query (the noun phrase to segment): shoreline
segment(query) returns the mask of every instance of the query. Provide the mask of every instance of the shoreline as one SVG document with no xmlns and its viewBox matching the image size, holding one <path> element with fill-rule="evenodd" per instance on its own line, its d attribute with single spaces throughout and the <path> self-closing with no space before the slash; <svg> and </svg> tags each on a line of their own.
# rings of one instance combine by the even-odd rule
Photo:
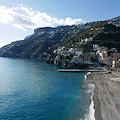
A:
<svg viewBox="0 0 120 120">
<path fill-rule="evenodd" d="M 87 72 L 85 75 L 84 85 L 83 90 L 83 104 L 85 99 L 86 105 L 84 104 L 85 109 L 87 105 L 87 109 L 85 115 L 84 113 L 84 118 L 80 118 L 79 120 L 119 120 L 120 118 L 120 83 L 120 72 L 115 71 L 109 72 L 95 71 L 91 71 L 93 72 Z M 88 100 L 86 102 L 85 98 L 86 99 L 85 95 L 86 95 Z"/>
<path fill-rule="evenodd" d="M 85 77 L 83 91 L 83 101 L 85 101 L 87 95 L 86 105 L 84 105 L 86 109 L 87 109 L 85 114 L 84 117 L 84 118 L 78 120 L 95 120 L 94 113 L 95 112 L 94 107 L 94 103 L 93 98 L 95 86 L 93 81 L 92 74 L 91 72 L 87 72 L 84 77 Z"/>
<path fill-rule="evenodd" d="M 85 118 L 85 120 L 95 120 L 95 118 L 94 113 L 95 115 L 94 103 L 93 99 L 95 86 L 94 83 L 92 72 L 88 72 L 86 75 L 86 80 L 89 91 L 90 96 L 90 100 L 89 111 Z"/>
</svg>

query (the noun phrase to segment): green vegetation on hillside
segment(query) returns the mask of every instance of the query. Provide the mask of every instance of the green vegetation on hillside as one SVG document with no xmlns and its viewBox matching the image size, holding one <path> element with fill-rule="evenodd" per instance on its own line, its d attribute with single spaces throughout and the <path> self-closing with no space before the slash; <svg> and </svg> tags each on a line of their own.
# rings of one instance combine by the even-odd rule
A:
<svg viewBox="0 0 120 120">
<path fill-rule="evenodd" d="M 11 57 L 26 57 L 31 58 L 29 57 L 36 58 L 40 57 L 43 52 L 46 52 L 50 54 L 54 51 L 53 50 L 60 46 L 65 46 L 69 48 L 71 47 L 80 48 L 86 50 L 92 49 L 91 48 L 92 44 L 97 44 L 108 47 L 109 48 L 116 47 L 120 53 L 120 28 L 112 24 L 112 19 L 109 21 L 99 21 L 95 22 L 87 23 L 83 25 L 64 26 L 59 26 L 55 28 L 47 27 L 35 29 L 34 34 L 24 40 L 14 42 L 1 48 L 0 51 L 0 56 Z M 93 41 L 86 45 L 83 41 L 83 40 L 87 38 L 92 38 L 93 40 Z M 120 19 L 116 20 L 116 21 L 113 19 L 114 24 L 116 23 L 118 26 L 118 24 L 120 21 Z"/>
</svg>

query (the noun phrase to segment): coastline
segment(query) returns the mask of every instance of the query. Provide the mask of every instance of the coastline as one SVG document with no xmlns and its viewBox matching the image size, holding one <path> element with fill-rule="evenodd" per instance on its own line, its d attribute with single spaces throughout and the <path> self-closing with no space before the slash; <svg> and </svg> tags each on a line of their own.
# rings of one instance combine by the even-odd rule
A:
<svg viewBox="0 0 120 120">
<path fill-rule="evenodd" d="M 82 115 L 84 114 L 84 117 L 79 119 L 80 120 L 119 120 L 120 118 L 120 83 L 120 72 L 114 71 L 112 72 L 87 72 L 87 75 L 86 73 L 83 87 L 83 92 L 81 104 L 82 106 L 80 107 L 85 108 L 85 111 Z"/>
<path fill-rule="evenodd" d="M 94 113 L 94 104 L 93 97 L 95 86 L 93 82 L 93 78 L 91 72 L 87 72 L 87 74 L 83 77 L 85 77 L 83 89 L 83 97 L 81 98 L 83 98 L 82 102 L 82 106 L 86 109 L 86 113 L 85 113 L 83 118 L 79 119 L 80 120 L 95 120 Z"/>
<path fill-rule="evenodd" d="M 94 114 L 95 112 L 94 107 L 94 103 L 93 99 L 95 86 L 94 83 L 92 72 L 89 72 L 86 74 L 85 85 L 87 88 L 88 89 L 85 88 L 90 95 L 90 99 L 89 110 L 85 117 L 85 120 L 95 120 Z"/>
<path fill-rule="evenodd" d="M 95 120 L 119 120 L 120 118 L 120 91 L 119 93 L 120 89 L 120 77 L 115 75 L 114 72 L 108 74 L 100 72 L 93 72 L 92 74 L 95 86 L 93 98 L 94 104 L 95 113 L 94 117 L 95 115 Z M 120 73 L 119 74 L 120 76 Z"/>
</svg>

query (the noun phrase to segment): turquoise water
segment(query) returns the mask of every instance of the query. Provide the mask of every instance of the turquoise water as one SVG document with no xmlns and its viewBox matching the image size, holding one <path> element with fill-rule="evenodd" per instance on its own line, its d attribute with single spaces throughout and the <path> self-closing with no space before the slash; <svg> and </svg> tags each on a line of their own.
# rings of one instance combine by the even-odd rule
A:
<svg viewBox="0 0 120 120">
<path fill-rule="evenodd" d="M 84 116 L 85 112 L 85 108 L 81 107 L 83 103 L 82 97 L 83 93 L 83 87 L 84 77 L 85 73 L 66 73 L 62 72 L 62 73 L 55 71 L 59 68 L 58 67 L 48 64 L 40 60 L 32 59 L 20 59 L 4 58 L 0 58 L 0 120 L 78 120 Z"/>
</svg>

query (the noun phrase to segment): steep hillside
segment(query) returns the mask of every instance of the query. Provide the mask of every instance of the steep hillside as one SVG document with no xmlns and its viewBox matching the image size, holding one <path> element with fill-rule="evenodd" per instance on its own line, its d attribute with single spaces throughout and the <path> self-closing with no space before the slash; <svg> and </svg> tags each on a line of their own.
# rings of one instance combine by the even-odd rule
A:
<svg viewBox="0 0 120 120">
<path fill-rule="evenodd" d="M 84 31 L 80 32 L 79 31 L 75 34 L 73 34 L 66 40 L 51 47 L 55 48 L 59 46 L 74 47 L 78 48 L 78 47 L 83 49 L 86 50 L 88 46 L 89 49 L 89 45 L 94 44 L 98 44 L 109 48 L 116 47 L 120 52 L 120 27 L 118 27 L 105 21 L 99 21 L 101 22 L 96 22 L 93 26 L 86 28 Z M 94 40 L 92 41 L 88 44 L 87 45 L 82 43 L 83 40 L 87 38 L 91 38 Z"/>
<path fill-rule="evenodd" d="M 5 46 L 0 49 L 0 56 L 9 57 L 35 57 L 33 58 L 39 57 L 42 52 L 44 52 L 48 51 L 48 48 L 49 50 L 51 46 L 64 40 L 65 39 L 67 38 L 65 37 L 64 36 L 72 31 L 76 28 L 75 24 L 74 26 L 59 26 L 55 28 L 48 27 L 40 28 L 34 30 L 34 34 L 30 36 L 25 38 L 25 40 L 24 40 L 13 42 L 10 44 Z"/>
<path fill-rule="evenodd" d="M 34 30 L 34 34 L 26 37 L 24 40 L 17 41 L 5 46 L 0 49 L 0 56 L 7 57 L 20 57 L 36 58 L 40 57 L 42 53 L 46 52 L 48 53 L 52 53 L 53 50 L 59 46 L 63 46 L 80 48 L 85 50 L 90 49 L 90 47 L 91 45 L 96 43 L 100 45 L 108 47 L 108 48 L 115 47 L 120 51 L 120 29 L 119 25 L 120 21 L 120 17 L 117 17 L 109 20 L 93 22 L 87 23 L 83 25 L 64 26 L 60 26 L 53 28 L 50 27 L 38 28 Z M 92 38 L 92 41 L 88 44 L 87 45 L 83 43 L 84 39 L 86 39 L 87 38 Z"/>
</svg>

